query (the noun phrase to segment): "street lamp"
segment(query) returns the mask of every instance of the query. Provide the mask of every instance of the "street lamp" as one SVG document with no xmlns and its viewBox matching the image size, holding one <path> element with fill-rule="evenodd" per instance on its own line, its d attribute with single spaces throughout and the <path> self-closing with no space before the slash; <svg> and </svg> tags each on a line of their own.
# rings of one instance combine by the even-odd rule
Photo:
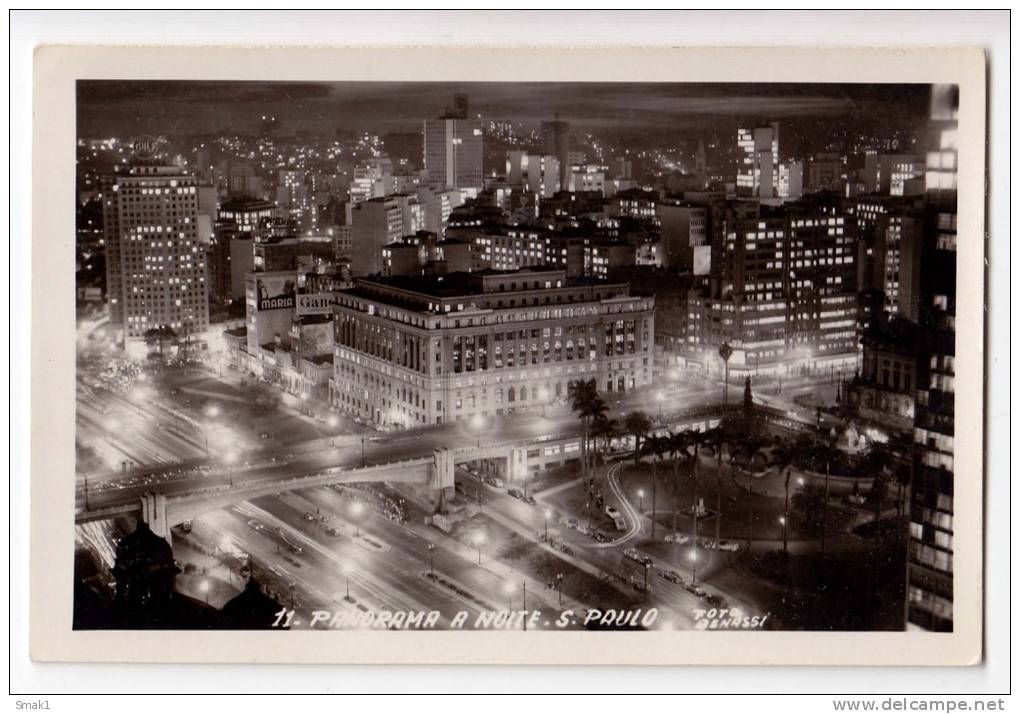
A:
<svg viewBox="0 0 1020 714">
<path fill-rule="evenodd" d="M 476 434 L 476 448 L 480 448 L 480 441 L 481 431 L 485 425 L 485 419 L 479 414 L 475 414 L 471 420 L 471 426 Z"/>
<path fill-rule="evenodd" d="M 512 596 L 515 589 L 512 582 L 507 581 L 504 585 L 504 591 L 507 596 L 508 609 L 508 613 L 512 612 Z"/>
<path fill-rule="evenodd" d="M 478 556 L 478 563 L 480 566 L 482 562 L 481 553 L 481 545 L 484 543 L 485 539 L 484 533 L 480 531 L 476 531 L 473 535 L 472 540 L 476 547 Z"/>
<path fill-rule="evenodd" d="M 645 602 L 648 598 L 649 583 L 648 585 L 648 574 L 652 564 L 646 562 L 643 569 L 644 571 L 644 576 L 643 591 Z"/>
<path fill-rule="evenodd" d="M 214 419 L 220 414 L 220 410 L 218 406 L 213 404 L 206 408 L 206 412 L 207 416 Z"/>
<path fill-rule="evenodd" d="M 355 522 L 356 530 L 355 536 L 360 538 L 360 518 L 364 510 L 364 504 L 360 501 L 356 501 L 350 505 L 350 513 Z"/>
<path fill-rule="evenodd" d="M 688 559 L 690 560 L 692 569 L 692 585 L 697 585 L 697 564 L 698 556 L 696 542 L 694 546 L 689 552 Z"/>
<path fill-rule="evenodd" d="M 644 492 L 642 488 L 638 490 L 639 502 L 639 509 L 642 513 L 644 512 L 643 505 Z"/>
<path fill-rule="evenodd" d="M 548 525 L 549 521 L 552 516 L 551 510 L 547 509 L 544 512 L 544 540 L 548 542 Z"/>
<path fill-rule="evenodd" d="M 435 579 L 434 566 L 434 551 L 436 547 L 435 543 L 430 543 L 426 546 L 429 554 L 429 560 L 430 570 L 429 574 L 431 578 Z"/>
<path fill-rule="evenodd" d="M 563 603 L 562 592 L 562 582 L 564 578 L 564 573 L 558 572 L 556 575 L 556 580 L 558 596 L 558 603 L 561 607 Z"/>
<path fill-rule="evenodd" d="M 662 414 L 662 403 L 664 399 L 664 395 L 662 391 L 658 391 L 655 393 L 655 397 L 658 407 L 658 416 L 661 420 Z"/>
<path fill-rule="evenodd" d="M 542 415 L 544 419 L 546 416 L 546 408 L 547 404 L 550 394 L 548 387 L 542 386 L 539 391 L 539 398 L 542 403 Z"/>
<path fill-rule="evenodd" d="M 344 563 L 341 567 L 341 571 L 345 578 L 345 598 L 347 601 L 351 601 L 350 592 L 350 575 L 352 568 L 349 563 Z"/>
<path fill-rule="evenodd" d="M 210 584 L 207 579 L 203 579 L 199 584 L 199 590 L 204 596 L 205 603 L 208 605 L 209 603 L 209 598 Z"/>
</svg>

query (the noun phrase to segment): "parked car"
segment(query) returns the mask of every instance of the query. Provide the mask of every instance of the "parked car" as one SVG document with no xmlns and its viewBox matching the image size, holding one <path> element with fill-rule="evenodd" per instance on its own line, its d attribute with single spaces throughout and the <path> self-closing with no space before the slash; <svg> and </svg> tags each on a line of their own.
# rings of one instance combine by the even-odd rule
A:
<svg viewBox="0 0 1020 714">
<path fill-rule="evenodd" d="M 665 536 L 664 541 L 668 543 L 672 543 L 680 545 L 686 544 L 690 541 L 690 537 L 686 535 L 677 533 L 670 533 Z"/>
<path fill-rule="evenodd" d="M 624 558 L 625 557 L 644 566 L 651 565 L 654 561 L 649 557 L 645 556 L 633 548 L 629 548 L 623 551 Z"/>
<path fill-rule="evenodd" d="M 618 509 L 612 506 L 607 506 L 605 509 L 605 513 L 609 518 L 614 520 L 614 521 L 618 518 L 622 517 L 622 515 Z"/>
<path fill-rule="evenodd" d="M 315 514 L 309 511 L 308 511 L 303 514 L 303 520 L 310 522 L 315 522 L 316 518 Z"/>
<path fill-rule="evenodd" d="M 670 582 L 683 585 L 683 580 L 679 573 L 670 569 L 657 569 L 656 572 L 658 576 Z"/>
<path fill-rule="evenodd" d="M 693 594 L 698 597 L 703 597 L 706 595 L 706 591 L 700 586 L 692 583 L 686 583 L 684 586 L 687 591 Z"/>
<path fill-rule="evenodd" d="M 715 594 L 708 594 L 705 598 L 706 604 L 714 608 L 720 609 L 725 607 L 726 603 L 724 599 L 720 596 Z"/>
<path fill-rule="evenodd" d="M 718 549 L 722 551 L 735 552 L 739 550 L 739 544 L 733 541 L 723 539 L 718 542 Z"/>
</svg>

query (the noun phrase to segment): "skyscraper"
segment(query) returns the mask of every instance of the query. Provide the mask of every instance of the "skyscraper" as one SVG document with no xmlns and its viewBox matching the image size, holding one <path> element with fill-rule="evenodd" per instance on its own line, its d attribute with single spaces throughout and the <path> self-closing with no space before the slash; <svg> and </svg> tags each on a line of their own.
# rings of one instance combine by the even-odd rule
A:
<svg viewBox="0 0 1020 714">
<path fill-rule="evenodd" d="M 921 275 L 919 309 L 922 342 L 918 357 L 911 497 L 907 584 L 907 627 L 936 631 L 953 631 L 953 545 L 955 324 L 956 290 L 956 191 L 958 86 L 935 85 L 932 90 L 925 177 L 928 209 L 922 245 L 924 270 Z M 971 236 L 971 240 L 981 241 L 983 236 Z"/>
<path fill-rule="evenodd" d="M 779 180 L 779 126 L 777 121 L 751 130 L 740 128 L 737 133 L 737 141 L 742 154 L 737 172 L 737 189 L 740 194 L 763 198 L 777 197 Z"/>
<path fill-rule="evenodd" d="M 126 345 L 139 344 L 149 329 L 170 328 L 180 337 L 204 333 L 208 327 L 208 290 L 205 247 L 198 234 L 197 179 L 176 167 L 140 163 L 130 167 L 127 174 L 109 176 L 104 181 L 104 228 L 107 251 L 107 281 L 111 322 L 121 328 Z"/>
<path fill-rule="evenodd" d="M 424 164 L 430 187 L 438 189 L 460 189 L 478 191 L 483 188 L 483 133 L 481 121 L 466 119 L 467 109 L 467 98 L 458 94 L 455 110 L 439 118 L 426 120 L 423 127 L 424 139 Z"/>
<path fill-rule="evenodd" d="M 553 155 L 558 159 L 560 167 L 560 185 L 566 187 L 569 183 L 571 164 L 569 154 L 569 144 L 570 126 L 568 122 L 560 121 L 558 114 L 554 121 L 542 122 L 541 129 L 544 141 L 544 153 Z"/>
</svg>

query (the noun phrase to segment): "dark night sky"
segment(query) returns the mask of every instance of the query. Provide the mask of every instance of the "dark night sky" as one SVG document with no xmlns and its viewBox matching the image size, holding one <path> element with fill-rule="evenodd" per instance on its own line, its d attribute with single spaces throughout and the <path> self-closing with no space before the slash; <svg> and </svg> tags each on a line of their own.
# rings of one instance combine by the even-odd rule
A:
<svg viewBox="0 0 1020 714">
<path fill-rule="evenodd" d="M 927 112 L 927 85 L 532 83 L 461 83 L 351 82 L 327 83 L 155 81 L 79 81 L 78 86 L 78 135 L 88 137 L 149 133 L 171 135 L 222 132 L 255 133 L 263 113 L 274 113 L 280 120 L 285 134 L 300 129 L 327 132 L 337 129 L 372 129 L 380 132 L 417 129 L 422 119 L 437 116 L 451 102 L 454 91 L 469 93 L 472 114 L 481 113 L 484 119 L 512 120 L 534 125 L 559 113 L 575 127 L 630 130 L 651 129 L 705 130 L 722 121 L 807 119 L 830 120 L 844 124 L 857 120 L 901 118 L 907 127 L 921 121 Z"/>
</svg>

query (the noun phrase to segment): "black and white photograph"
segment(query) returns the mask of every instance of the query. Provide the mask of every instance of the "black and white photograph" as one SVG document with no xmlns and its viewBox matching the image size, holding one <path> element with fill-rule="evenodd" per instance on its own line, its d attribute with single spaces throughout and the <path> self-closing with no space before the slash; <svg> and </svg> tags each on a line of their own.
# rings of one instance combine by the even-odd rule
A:
<svg viewBox="0 0 1020 714">
<path fill-rule="evenodd" d="M 76 301 L 74 629 L 160 630 L 953 631 L 956 253 L 983 240 L 957 231 L 957 160 L 969 147 L 958 143 L 957 84 L 780 83 L 124 81 L 76 81 L 75 251 Z"/>
<path fill-rule="evenodd" d="M 32 170 L 13 186 L 12 252 L 31 261 L 11 274 L 12 313 L 26 312 L 29 330 L 11 333 L 11 351 L 29 357 L 30 371 L 12 381 L 12 446 L 12 611 L 21 708 L 50 709 L 47 692 L 238 695 L 232 706 L 275 707 L 263 694 L 573 693 L 816 694 L 790 709 L 928 710 L 950 695 L 989 695 L 957 709 L 993 711 L 1008 616 L 1008 479 L 1002 319 L 1002 160 L 998 64 L 974 34 L 903 48 L 866 32 L 865 13 L 701 12 L 384 12 L 107 12 L 111 35 L 90 46 L 59 34 L 31 46 L 30 136 L 12 135 L 11 148 Z M 604 22 L 653 21 L 658 45 L 630 46 Z M 847 47 L 807 47 L 823 17 L 846 31 Z M 922 12 L 877 13 L 885 30 L 902 33 Z M 415 17 L 432 45 L 402 34 Z M 705 32 L 698 47 L 666 29 Z M 124 41 L 119 22 L 134 21 L 138 40 Z M 760 20 L 757 41 L 735 31 Z"/>
</svg>

